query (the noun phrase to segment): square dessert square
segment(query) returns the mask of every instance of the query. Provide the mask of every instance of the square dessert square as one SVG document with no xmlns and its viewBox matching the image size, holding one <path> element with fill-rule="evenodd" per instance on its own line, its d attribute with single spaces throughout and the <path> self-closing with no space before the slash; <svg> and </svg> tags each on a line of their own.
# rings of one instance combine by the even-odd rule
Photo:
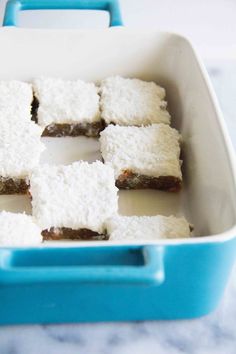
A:
<svg viewBox="0 0 236 354">
<path fill-rule="evenodd" d="M 41 137 L 42 129 L 33 122 L 24 120 L 17 120 L 13 122 L 4 115 L 5 119 L 1 122 L 0 145 L 0 194 L 23 194 L 27 193 L 28 187 L 28 178 L 33 169 L 38 165 L 41 153 L 44 149 L 44 145 L 41 141 Z"/>
<path fill-rule="evenodd" d="M 45 165 L 40 167 L 33 172 L 30 179 L 30 191 L 32 198 L 33 215 L 42 229 L 43 239 L 94 239 L 107 239 L 105 221 L 116 214 L 118 209 L 118 198 L 113 169 L 99 161 L 90 164 L 86 162 L 80 161 L 67 166 L 51 166 Z"/>
<path fill-rule="evenodd" d="M 113 241 L 117 241 L 144 240 L 142 241 L 151 240 L 155 240 L 168 238 L 172 239 L 179 238 L 185 238 L 190 237 L 190 235 L 192 228 L 191 226 L 184 217 L 167 216 L 157 215 L 155 216 L 119 216 L 112 218 L 107 221 L 107 229 L 109 236 L 109 240 Z"/>
<path fill-rule="evenodd" d="M 101 83 L 100 90 L 101 99 L 100 101 L 101 115 L 107 125 L 111 123 L 119 125 L 130 126 L 141 126 L 156 123 L 161 123 L 170 124 L 170 115 L 166 108 L 168 103 L 164 101 L 165 95 L 165 89 L 152 82 L 148 82 L 137 79 L 123 78 L 118 76 L 114 76 L 103 80 Z"/>
<path fill-rule="evenodd" d="M 42 241 L 41 229 L 39 227 L 36 223 L 32 216 L 27 215 L 22 213 L 14 213 L 2 211 L 0 214 L 0 226 L 1 224 L 0 233 L 0 246 L 23 246 L 36 245 L 41 243 Z"/>
<path fill-rule="evenodd" d="M 112 166 L 115 172 L 116 186 L 121 189 L 131 189 L 150 188 L 164 190 L 173 192 L 181 190 L 182 179 L 180 155 L 180 135 L 178 131 L 165 124 L 155 124 L 147 127 L 126 127 L 110 125 L 102 132 L 100 139 L 102 156 L 105 164 Z"/>
<path fill-rule="evenodd" d="M 97 88 L 94 83 L 89 83 L 79 80 L 74 81 L 64 80 L 57 78 L 39 78 L 34 80 L 33 84 L 34 98 L 34 115 L 35 119 L 40 126 L 44 128 L 43 136 L 50 136 L 54 137 L 67 136 L 75 136 L 84 135 L 90 137 L 94 137 L 98 136 L 100 131 L 104 128 L 104 124 L 100 116 L 98 88 Z"/>
<path fill-rule="evenodd" d="M 33 99 L 32 85 L 28 83 L 23 82 L 14 80 L 10 81 L 0 81 L 0 121 L 5 120 L 5 116 L 7 116 L 7 119 L 13 121 L 18 120 L 22 120 L 31 121 L 31 106 Z"/>
</svg>

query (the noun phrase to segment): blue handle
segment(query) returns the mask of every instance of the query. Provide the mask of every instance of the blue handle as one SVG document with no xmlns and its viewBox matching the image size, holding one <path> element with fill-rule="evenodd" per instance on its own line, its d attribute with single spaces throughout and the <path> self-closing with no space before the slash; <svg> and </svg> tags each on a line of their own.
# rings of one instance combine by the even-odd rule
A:
<svg viewBox="0 0 236 354">
<path fill-rule="evenodd" d="M 17 26 L 18 20 L 18 15 L 19 11 L 26 10 L 34 10 L 63 9 L 100 10 L 108 11 L 110 15 L 110 26 L 123 26 L 120 10 L 119 4 L 118 0 L 36 0 L 8 0 L 6 5 L 4 18 L 3 22 L 3 26 Z"/>
<path fill-rule="evenodd" d="M 4 248 L 0 250 L 0 286 L 4 284 L 44 283 L 53 282 L 66 283 L 70 282 L 85 283 L 102 283 L 147 284 L 153 284 L 160 285 L 164 280 L 163 253 L 163 248 L 158 246 L 120 246 L 116 247 L 112 246 L 106 247 L 57 248 L 42 248 L 16 249 Z"/>
</svg>

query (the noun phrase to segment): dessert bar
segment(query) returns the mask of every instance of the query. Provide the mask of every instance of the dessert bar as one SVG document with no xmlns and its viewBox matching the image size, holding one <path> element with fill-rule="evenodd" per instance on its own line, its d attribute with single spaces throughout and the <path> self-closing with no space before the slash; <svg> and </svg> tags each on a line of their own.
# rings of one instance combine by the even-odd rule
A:
<svg viewBox="0 0 236 354">
<path fill-rule="evenodd" d="M 115 186 L 114 172 L 112 168 L 99 161 L 90 164 L 86 162 L 80 161 L 67 166 L 51 166 L 45 165 L 40 167 L 33 172 L 30 179 L 30 191 L 32 198 L 33 215 L 42 229 L 44 239 L 106 239 L 107 237 L 105 221 L 116 214 L 118 209 L 118 202 L 117 189 Z"/>
<path fill-rule="evenodd" d="M 98 89 L 94 83 L 87 83 L 81 80 L 71 81 L 54 78 L 39 78 L 34 80 L 33 85 L 34 97 L 33 110 L 34 120 L 44 129 L 43 136 L 59 137 L 64 136 L 75 136 L 84 135 L 90 137 L 94 137 L 98 136 L 100 131 L 104 128 L 104 122 L 101 120 L 99 106 L 99 100 Z"/>
<path fill-rule="evenodd" d="M 41 229 L 37 225 L 32 217 L 28 215 L 19 213 L 14 213 L 2 211 L 0 214 L 0 246 L 21 246 L 36 245 L 42 242 Z"/>
<path fill-rule="evenodd" d="M 184 217 L 166 216 L 159 215 L 155 216 L 118 216 L 110 219 L 107 223 L 107 229 L 110 236 L 110 240 L 114 241 L 137 240 L 153 240 L 167 238 L 184 238 L 189 237 L 192 229 L 191 225 L 187 221 Z"/>
<path fill-rule="evenodd" d="M 101 99 L 100 101 L 101 115 L 107 125 L 111 123 L 114 124 L 128 126 L 139 126 L 148 125 L 154 123 L 163 123 L 170 124 L 170 115 L 167 109 L 167 102 L 164 100 L 165 96 L 165 89 L 152 82 L 148 82 L 137 79 L 121 78 L 123 77 L 115 76 L 103 80 L 101 83 L 100 90 Z"/>
<path fill-rule="evenodd" d="M 11 120 L 5 115 L 1 123 L 0 146 L 0 194 L 25 194 L 28 189 L 28 179 L 29 175 L 32 171 L 39 163 L 40 156 L 45 147 L 40 138 L 41 137 L 42 129 L 33 122 L 24 120 L 15 120 L 13 124 Z"/>
<path fill-rule="evenodd" d="M 110 125 L 102 132 L 100 137 L 102 157 L 105 163 L 111 165 L 115 171 L 116 184 L 119 189 L 136 189 L 149 188 L 175 192 L 181 190 L 182 180 L 180 153 L 180 135 L 176 130 L 165 124 L 156 124 L 146 127 L 125 127 Z"/>
<path fill-rule="evenodd" d="M 7 116 L 7 119 L 13 122 L 16 120 L 22 120 L 31 121 L 31 105 L 33 100 L 32 85 L 28 83 L 23 82 L 14 80 L 10 81 L 0 81 L 0 121 L 5 120 L 5 116 Z"/>
</svg>

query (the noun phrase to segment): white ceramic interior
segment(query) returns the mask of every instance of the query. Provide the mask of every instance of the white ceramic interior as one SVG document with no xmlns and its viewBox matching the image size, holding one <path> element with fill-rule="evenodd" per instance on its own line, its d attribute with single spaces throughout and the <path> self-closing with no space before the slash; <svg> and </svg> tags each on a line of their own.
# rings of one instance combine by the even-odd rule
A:
<svg viewBox="0 0 236 354">
<path fill-rule="evenodd" d="M 37 76 L 54 76 L 70 79 L 78 78 L 96 81 L 114 74 L 156 81 L 167 89 L 167 98 L 172 116 L 172 125 L 182 132 L 183 140 L 183 161 L 184 187 L 181 193 L 176 194 L 150 190 L 138 191 L 119 191 L 119 203 L 120 213 L 126 215 L 146 215 L 165 214 L 184 215 L 194 226 L 194 236 L 205 236 L 179 242 L 202 242 L 209 240 L 208 235 L 213 240 L 222 240 L 235 235 L 236 213 L 236 195 L 234 154 L 213 92 L 205 71 L 191 46 L 187 40 L 174 34 L 145 31 L 129 30 L 125 28 L 114 28 L 102 30 L 45 30 L 14 28 L 1 28 L 0 33 L 0 80 L 15 79 L 28 81 Z M 60 163 L 67 164 L 80 159 L 92 161 L 100 159 L 99 144 L 95 139 L 81 137 L 77 138 L 43 138 L 48 148 L 42 155 L 41 163 Z M 29 199 L 24 196 L 0 196 L 0 209 L 31 212 Z M 59 245 L 72 244 L 71 242 L 63 242 Z M 74 241 L 73 245 L 83 244 Z"/>
</svg>

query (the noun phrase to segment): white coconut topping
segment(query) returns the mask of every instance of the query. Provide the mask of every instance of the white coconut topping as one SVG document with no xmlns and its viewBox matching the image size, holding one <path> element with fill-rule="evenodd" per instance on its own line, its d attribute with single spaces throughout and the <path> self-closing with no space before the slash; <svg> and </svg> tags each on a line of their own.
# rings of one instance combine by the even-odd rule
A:
<svg viewBox="0 0 236 354">
<path fill-rule="evenodd" d="M 110 164 L 114 169 L 116 179 L 125 170 L 131 170 L 132 172 L 148 176 L 158 177 L 163 176 L 173 176 L 182 179 L 181 168 L 181 163 L 179 159 L 180 153 L 180 146 L 179 142 L 181 137 L 177 130 L 174 129 L 165 124 L 155 124 L 147 127 L 126 127 L 109 125 L 105 130 L 100 133 L 101 137 L 100 138 L 102 156 L 106 164 Z"/>
<path fill-rule="evenodd" d="M 31 117 L 31 105 L 33 98 L 32 85 L 24 82 L 16 81 L 0 81 L 0 123 L 7 118 L 11 120 L 20 120 L 24 119 L 25 120 L 30 121 Z"/>
<path fill-rule="evenodd" d="M 122 125 L 133 125 L 137 126 L 146 125 L 154 123 L 163 123 L 170 124 L 170 115 L 166 109 L 167 103 L 163 100 L 165 96 L 165 89 L 152 82 L 147 82 L 137 79 L 132 79 L 116 76 L 105 79 L 101 82 L 100 92 L 101 94 L 100 106 L 102 119 L 103 118 L 107 124 L 112 123 Z"/>
<path fill-rule="evenodd" d="M 143 217 L 133 216 L 129 217 L 125 216 L 119 216 L 112 218 L 107 221 L 107 230 L 111 240 L 123 241 L 126 240 L 153 240 L 169 238 L 184 238 L 190 236 L 190 227 L 188 221 L 183 217 L 179 218 L 172 216 L 167 217 L 165 216 L 158 215 L 156 216 L 141 216 Z"/>
<path fill-rule="evenodd" d="M 42 229 L 66 227 L 76 230 L 84 228 L 100 233 L 105 232 L 105 221 L 117 213 L 118 203 L 117 189 L 115 186 L 114 172 L 112 168 L 103 164 L 99 161 L 90 164 L 86 162 L 80 161 L 68 166 L 42 166 L 34 171 L 30 179 L 30 192 L 32 196 L 32 200 L 33 214 L 37 220 Z"/>
<path fill-rule="evenodd" d="M 16 120 L 14 123 L 7 119 L 1 123 L 0 144 L 0 177 L 10 177 L 24 178 L 38 165 L 41 152 L 45 149 L 44 145 L 40 139 L 42 133 L 42 129 L 32 121 Z"/>
<path fill-rule="evenodd" d="M 98 88 L 92 83 L 87 83 L 80 80 L 72 81 L 67 81 L 57 78 L 39 78 L 34 80 L 33 85 L 34 94 L 35 94 L 39 102 L 38 115 L 38 124 L 44 127 L 54 123 L 92 123 L 100 120 L 99 101 Z"/>
<path fill-rule="evenodd" d="M 36 224 L 34 219 L 32 217 L 25 214 L 7 212 L 3 211 L 0 214 L 0 246 L 18 246 L 33 245 L 38 244 L 42 242 L 41 230 Z"/>
</svg>

